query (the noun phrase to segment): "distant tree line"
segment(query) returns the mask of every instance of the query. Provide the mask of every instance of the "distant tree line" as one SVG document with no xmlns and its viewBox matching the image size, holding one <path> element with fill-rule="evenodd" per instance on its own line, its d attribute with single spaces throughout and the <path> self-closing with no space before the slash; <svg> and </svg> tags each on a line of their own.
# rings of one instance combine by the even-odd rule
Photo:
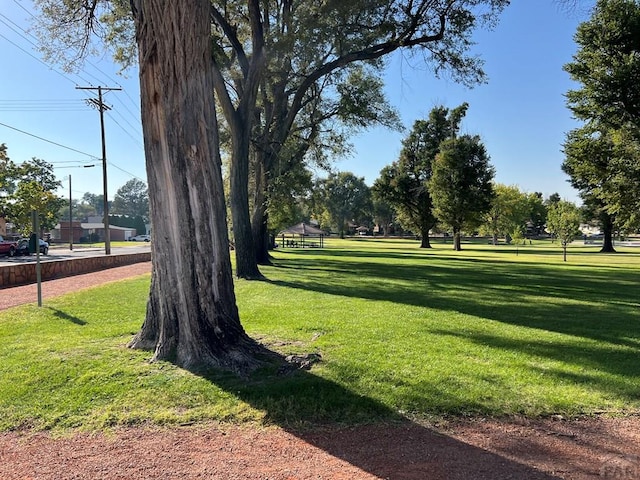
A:
<svg viewBox="0 0 640 480">
<path fill-rule="evenodd" d="M 270 219 L 273 233 L 301 220 L 318 222 L 319 226 L 342 236 L 355 233 L 355 227 L 367 227 L 368 232 L 387 236 L 391 233 L 409 233 L 418 237 L 423 248 L 430 248 L 430 232 L 451 233 L 454 249 L 461 250 L 461 234 L 489 236 L 495 245 L 502 239 L 507 241 L 522 240 L 544 233 L 550 207 L 561 201 L 557 192 L 545 200 L 540 192 L 524 193 L 518 187 L 499 184 L 493 181 L 494 170 L 489 161 L 489 156 L 480 138 L 473 135 L 457 135 L 468 107 L 466 103 L 451 110 L 443 106 L 433 107 L 427 119 L 416 121 L 412 130 L 403 141 L 403 147 L 397 160 L 384 167 L 372 187 L 366 185 L 364 179 L 349 172 L 331 172 L 325 178 L 309 179 L 293 198 L 289 196 L 284 203 L 271 205 L 287 213 Z"/>
</svg>

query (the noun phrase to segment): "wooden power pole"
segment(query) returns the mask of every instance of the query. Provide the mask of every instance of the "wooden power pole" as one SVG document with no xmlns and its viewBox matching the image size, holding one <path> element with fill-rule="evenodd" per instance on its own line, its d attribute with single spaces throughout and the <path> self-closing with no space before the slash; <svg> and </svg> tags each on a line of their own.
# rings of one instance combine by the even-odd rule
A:
<svg viewBox="0 0 640 480">
<path fill-rule="evenodd" d="M 104 219 L 105 241 L 105 254 L 110 255 L 111 251 L 110 240 L 109 215 L 107 181 L 107 171 L 106 148 L 104 121 L 104 112 L 112 108 L 103 103 L 102 91 L 108 91 L 123 90 L 118 87 L 104 87 L 100 86 L 94 87 L 81 87 L 77 86 L 76 89 L 85 90 L 98 90 L 98 99 L 93 98 L 86 100 L 89 104 L 97 108 L 100 114 L 101 137 L 102 147 L 103 184 L 103 201 Z"/>
</svg>

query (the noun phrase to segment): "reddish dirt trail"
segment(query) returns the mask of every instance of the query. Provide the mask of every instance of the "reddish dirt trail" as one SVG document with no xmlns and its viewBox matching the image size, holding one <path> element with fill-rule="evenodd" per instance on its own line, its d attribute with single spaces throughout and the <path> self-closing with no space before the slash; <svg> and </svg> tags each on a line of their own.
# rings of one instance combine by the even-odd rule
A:
<svg viewBox="0 0 640 480">
<path fill-rule="evenodd" d="M 0 435 L 0 476 L 3 480 L 148 479 L 222 479 L 226 480 L 361 479 L 451 480 L 510 479 L 543 480 L 555 479 L 640 478 L 640 465 L 638 461 L 640 423 L 637 418 L 615 419 L 592 419 L 587 420 L 501 421 L 490 420 L 458 422 L 436 428 L 409 423 L 400 425 L 372 425 L 356 427 L 323 427 L 312 431 L 296 432 L 277 427 L 224 426 L 122 429 L 107 435 L 78 434 L 54 439 L 46 433 L 13 432 Z"/>
</svg>

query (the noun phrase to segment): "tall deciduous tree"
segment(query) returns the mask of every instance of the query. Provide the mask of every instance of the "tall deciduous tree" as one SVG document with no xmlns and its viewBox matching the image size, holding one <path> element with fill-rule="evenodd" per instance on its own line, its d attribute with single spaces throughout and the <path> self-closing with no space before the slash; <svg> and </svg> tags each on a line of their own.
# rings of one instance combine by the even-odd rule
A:
<svg viewBox="0 0 640 480">
<path fill-rule="evenodd" d="M 6 175 L 5 180 L 9 193 L 5 199 L 5 213 L 23 234 L 28 234 L 33 230 L 32 221 L 32 211 L 37 212 L 39 217 L 40 233 L 52 229 L 59 220 L 58 214 L 61 207 L 66 201 L 55 194 L 56 190 L 61 186 L 61 182 L 56 179 L 52 165 L 41 159 L 33 158 L 18 165 L 9 161 L 6 165 Z"/>
<path fill-rule="evenodd" d="M 509 186 L 501 184 L 494 184 L 494 191 L 495 195 L 491 203 L 491 207 L 485 216 L 485 220 L 483 226 L 484 230 L 492 236 L 492 244 L 497 246 L 499 237 L 509 235 L 513 236 L 514 233 L 524 234 L 525 223 L 529 218 L 531 212 L 529 199 L 528 195 L 524 193 L 516 186 Z"/>
<path fill-rule="evenodd" d="M 232 133 L 233 154 L 231 168 L 232 205 L 238 274 L 249 278 L 257 272 L 242 251 L 249 243 L 240 237 L 248 234 L 248 222 L 245 172 L 249 171 L 248 135 L 255 124 L 255 117 L 241 112 L 253 113 L 257 100 L 254 80 L 262 82 L 263 117 L 260 122 L 257 154 L 256 183 L 259 188 L 267 182 L 279 155 L 279 150 L 291 133 L 299 113 L 319 99 L 318 93 L 326 85 L 341 85 L 333 79 L 355 62 L 373 62 L 400 48 L 421 47 L 425 57 L 436 69 L 451 68 L 454 77 L 468 83 L 479 81 L 483 76 L 478 59 L 465 55 L 470 43 L 469 34 L 479 19 L 492 19 L 509 2 L 497 0 L 476 0 L 369 1 L 359 0 L 347 2 L 337 1 L 320 2 L 264 2 L 261 17 L 257 2 L 247 2 L 247 8 L 214 9 L 213 16 L 232 52 L 219 65 L 216 88 Z M 265 223 L 259 219 L 264 203 L 258 196 L 254 216 L 254 231 Z M 238 58 L 239 68 L 226 69 L 231 75 L 224 76 L 228 58 Z M 342 98 L 356 98 L 357 91 L 342 91 L 336 89 Z M 476 15 L 481 7 L 488 7 L 482 16 Z M 229 92 L 228 85 L 233 85 L 233 96 Z"/>
<path fill-rule="evenodd" d="M 365 183 L 363 177 L 358 177 L 350 172 L 331 173 L 326 179 L 322 179 L 317 182 L 318 201 L 316 205 L 317 210 L 323 210 L 327 213 L 331 223 L 340 232 L 340 237 L 344 239 L 345 229 L 349 221 L 359 222 L 364 217 L 369 215 L 371 211 L 371 195 L 369 187 Z"/>
<path fill-rule="evenodd" d="M 82 198 L 82 203 L 86 204 L 89 208 L 93 209 L 92 215 L 99 216 L 104 216 L 104 194 L 96 194 L 89 192 L 85 192 Z"/>
<path fill-rule="evenodd" d="M 612 220 L 624 227 L 631 228 L 637 227 L 640 221 L 638 212 L 640 205 L 640 86 L 636 80 L 640 75 L 640 3 L 636 0 L 597 0 L 591 18 L 578 27 L 575 37 L 578 49 L 571 62 L 564 68 L 581 87 L 567 92 L 567 104 L 575 116 L 585 122 L 585 126 L 568 133 L 565 145 L 566 158 L 563 169 L 571 176 L 572 184 L 579 189 L 584 199 L 589 201 L 591 207 L 596 206 L 604 216 L 602 227 L 606 237 L 603 251 L 613 251 L 610 232 Z"/>
<path fill-rule="evenodd" d="M 595 131 L 588 126 L 570 131 L 564 146 L 565 159 L 562 165 L 563 171 L 569 175 L 572 186 L 579 190 L 581 196 L 594 216 L 599 218 L 604 236 L 602 252 L 609 253 L 614 252 L 613 242 L 614 216 L 607 211 L 607 200 L 612 199 L 616 185 L 616 163 L 614 159 L 616 155 L 616 147 L 610 135 Z"/>
<path fill-rule="evenodd" d="M 484 146 L 478 136 L 463 135 L 463 136 L 445 141 L 440 147 L 440 151 L 433 164 L 433 173 L 428 185 L 432 196 L 435 214 L 438 220 L 452 229 L 454 237 L 454 250 L 461 250 L 460 234 L 465 229 L 473 229 L 481 224 L 483 215 L 490 209 L 493 196 L 492 180 L 494 175 L 494 169 L 489 163 L 489 157 Z"/>
<path fill-rule="evenodd" d="M 575 40 L 578 45 L 578 49 L 571 62 L 564 67 L 574 81 L 579 82 L 580 88 L 567 92 L 567 99 L 569 107 L 577 118 L 587 121 L 595 121 L 599 124 L 614 128 L 618 128 L 633 125 L 636 135 L 640 134 L 640 86 L 637 81 L 640 76 L 640 5 L 637 0 L 598 0 L 590 19 L 579 26 L 575 35 Z"/>
<path fill-rule="evenodd" d="M 235 300 L 230 260 L 216 115 L 213 96 L 213 76 L 210 34 L 210 2 L 206 0 L 171 2 L 159 0 L 132 0 L 140 62 L 141 104 L 154 239 L 152 243 L 153 269 L 146 318 L 141 330 L 130 343 L 131 347 L 155 349 L 154 359 L 170 359 L 183 366 L 215 366 L 239 370 L 253 366 L 255 345 L 241 327 Z M 185 232 L 189 232 L 192 248 L 183 248 L 182 241 Z"/>
<path fill-rule="evenodd" d="M 421 248 L 430 248 L 429 232 L 436 224 L 429 184 L 432 174 L 432 166 L 444 140 L 456 138 L 462 120 L 469 106 L 465 103 L 451 111 L 443 106 L 436 107 L 432 109 L 427 120 L 416 121 L 411 132 L 403 142 L 403 148 L 397 161 L 383 169 L 373 188 L 379 196 L 389 202 L 397 209 L 400 219 L 404 225 L 420 233 L 421 239 Z"/>
<path fill-rule="evenodd" d="M 126 216 L 135 217 L 139 216 L 146 220 L 149 220 L 149 204 L 148 189 L 146 184 L 140 180 L 134 178 L 128 181 L 121 187 L 117 191 L 114 197 L 113 204 L 113 209 L 110 210 L 113 214 L 126 215 Z"/>
<path fill-rule="evenodd" d="M 168 359 L 187 367 L 217 366 L 239 371 L 255 365 L 256 344 L 246 334 L 240 323 L 233 288 L 219 145 L 218 127 L 214 102 L 214 55 L 211 34 L 211 2 L 207 0 L 133 0 L 129 2 L 100 0 L 36 0 L 48 21 L 49 43 L 84 50 L 92 33 L 110 34 L 101 29 L 97 18 L 121 17 L 125 8 L 134 22 L 140 75 L 141 106 L 150 202 L 151 222 L 154 226 L 153 259 L 151 287 L 144 324 L 129 346 L 136 348 L 154 349 L 154 359 Z M 190 249 L 182 247 L 185 231 L 190 235 Z"/>
</svg>

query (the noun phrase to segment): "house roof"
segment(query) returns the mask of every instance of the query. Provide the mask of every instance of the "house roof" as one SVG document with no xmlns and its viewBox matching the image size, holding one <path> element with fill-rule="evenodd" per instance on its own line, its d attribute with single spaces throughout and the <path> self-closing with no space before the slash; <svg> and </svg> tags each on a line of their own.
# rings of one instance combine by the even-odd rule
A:
<svg viewBox="0 0 640 480">
<path fill-rule="evenodd" d="M 320 229 L 304 223 L 304 222 L 295 225 L 290 227 L 280 232 L 280 235 L 285 234 L 310 235 L 325 235 L 324 231 Z"/>
</svg>

